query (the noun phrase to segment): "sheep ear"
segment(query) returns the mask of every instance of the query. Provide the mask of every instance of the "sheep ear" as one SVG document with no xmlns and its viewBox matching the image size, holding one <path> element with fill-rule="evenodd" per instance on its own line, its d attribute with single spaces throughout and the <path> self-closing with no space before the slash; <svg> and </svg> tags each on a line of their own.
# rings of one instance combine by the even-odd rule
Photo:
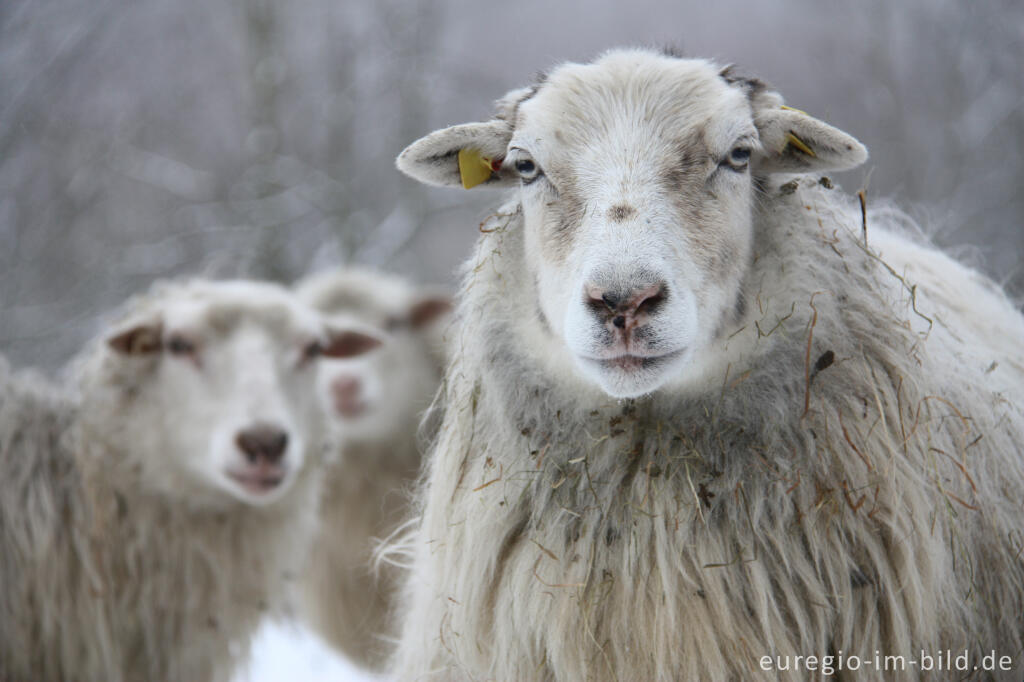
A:
<svg viewBox="0 0 1024 682">
<path fill-rule="evenodd" d="M 157 353 L 162 350 L 162 323 L 158 321 L 154 322 L 140 323 L 136 321 L 127 324 L 114 331 L 112 335 L 107 337 L 106 342 L 109 347 L 120 354 L 131 356 L 147 355 Z"/>
<path fill-rule="evenodd" d="M 428 295 L 414 302 L 409 311 L 408 317 L 410 326 L 414 329 L 421 329 L 428 326 L 440 318 L 450 313 L 454 306 L 449 296 L 439 295 Z"/>
<path fill-rule="evenodd" d="M 756 111 L 754 121 L 758 131 L 762 148 L 753 161 L 755 172 L 766 173 L 786 172 L 791 173 L 847 170 L 862 164 L 868 157 L 867 149 L 853 137 L 801 111 L 778 105 Z"/>
<path fill-rule="evenodd" d="M 507 120 L 496 119 L 488 122 L 457 125 L 436 131 L 411 144 L 397 157 L 396 164 L 399 170 L 413 178 L 427 184 L 452 187 L 460 186 L 467 189 L 483 184 L 493 186 L 510 185 L 514 182 L 511 174 L 501 172 L 501 164 L 513 131 Z"/>
<path fill-rule="evenodd" d="M 327 342 L 323 348 L 321 354 L 326 357 L 335 358 L 348 358 L 363 354 L 381 345 L 383 341 L 378 337 L 361 331 L 344 330 L 342 331 L 330 331 Z"/>
<path fill-rule="evenodd" d="M 487 122 L 462 124 L 435 131 L 410 145 L 397 157 L 396 164 L 400 171 L 426 184 L 470 189 L 481 184 L 492 186 L 510 186 L 518 182 L 518 176 L 501 166 L 513 133 L 517 106 L 538 91 L 536 86 L 511 90 L 495 103 L 496 113 L 494 118 Z"/>
</svg>

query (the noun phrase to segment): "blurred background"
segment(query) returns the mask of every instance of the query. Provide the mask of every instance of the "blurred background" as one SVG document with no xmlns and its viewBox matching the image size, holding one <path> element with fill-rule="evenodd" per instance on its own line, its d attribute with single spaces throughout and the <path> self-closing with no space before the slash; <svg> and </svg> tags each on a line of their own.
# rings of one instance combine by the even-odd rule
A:
<svg viewBox="0 0 1024 682">
<path fill-rule="evenodd" d="M 622 45 L 674 46 L 685 53 L 739 64 L 777 86 L 792 105 L 829 121 L 866 142 L 873 156 L 865 167 L 839 177 L 848 192 L 867 187 L 869 202 L 891 196 L 911 212 L 942 246 L 970 246 L 968 257 L 1019 296 L 1024 293 L 1024 4 L 1018 0 L 860 0 L 780 0 L 772 3 L 596 0 L 494 2 L 375 0 L 0 0 L 0 350 L 16 365 L 59 366 L 93 333 L 98 316 L 155 279 L 190 273 L 260 277 L 289 282 L 315 269 L 352 261 L 375 264 L 425 282 L 451 282 L 454 268 L 467 256 L 480 220 L 498 199 L 494 192 L 427 189 L 395 172 L 392 160 L 405 145 L 438 127 L 490 117 L 492 100 L 561 60 L 588 60 L 610 46 Z M 281 663 L 294 632 L 261 640 L 251 679 L 340 679 L 348 674 L 298 635 L 290 651 L 307 662 L 266 667 L 267 656 Z"/>
<path fill-rule="evenodd" d="M 973 261 L 1019 294 L 1024 293 L 1024 191 L 1024 4 L 1016 0 L 862 0 L 784 0 L 777 2 L 540 1 L 490 2 L 379 0 L 3 0 L 0 4 L 0 349 L 16 365 L 57 365 L 75 351 L 95 327 L 97 316 L 156 278 L 199 272 L 290 281 L 314 269 L 350 261 L 373 263 L 427 282 L 451 281 L 453 268 L 468 255 L 480 219 L 498 198 L 493 191 L 431 190 L 399 175 L 392 160 L 406 144 L 440 126 L 487 118 L 492 100 L 561 60 L 588 60 L 612 45 L 673 45 L 687 54 L 738 63 L 781 89 L 789 103 L 835 124 L 867 143 L 872 155 L 867 166 L 839 178 L 848 192 L 867 184 L 869 200 L 893 196 L 919 219 L 943 246 L 974 245 Z"/>
</svg>

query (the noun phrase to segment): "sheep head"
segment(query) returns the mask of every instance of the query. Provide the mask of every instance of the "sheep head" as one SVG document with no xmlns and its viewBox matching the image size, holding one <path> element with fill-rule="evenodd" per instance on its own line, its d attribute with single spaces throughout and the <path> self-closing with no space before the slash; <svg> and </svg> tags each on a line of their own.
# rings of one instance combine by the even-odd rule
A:
<svg viewBox="0 0 1024 682">
<path fill-rule="evenodd" d="M 393 442 L 398 434 L 411 432 L 410 426 L 427 407 L 438 382 L 443 352 L 441 335 L 452 308 L 450 296 L 442 290 L 429 287 L 414 287 L 400 278 L 372 269 L 351 267 L 312 276 L 298 286 L 297 293 L 301 299 L 319 311 L 331 323 L 344 327 L 356 322 L 372 330 L 385 341 L 373 352 L 353 357 L 324 360 L 318 371 L 318 385 L 342 428 L 341 435 L 346 442 L 367 443 Z"/>
<path fill-rule="evenodd" d="M 752 260 L 752 211 L 758 177 L 772 173 L 851 169 L 866 159 L 866 149 L 850 136 L 802 112 L 782 106 L 782 98 L 759 81 L 702 60 L 687 60 L 640 50 L 612 51 L 591 64 L 562 64 L 534 87 L 513 91 L 500 101 L 495 119 L 438 130 L 411 145 L 397 159 L 399 169 L 428 184 L 506 186 L 516 188 L 524 217 L 526 281 L 535 281 L 539 322 L 564 343 L 580 373 L 614 397 L 638 397 L 686 374 L 697 351 L 711 347 L 737 311 L 743 277 Z"/>
<path fill-rule="evenodd" d="M 131 454 L 144 484 L 172 496 L 186 496 L 192 503 L 221 505 L 232 499 L 261 506 L 282 498 L 310 456 L 318 455 L 323 446 L 325 410 L 315 391 L 316 368 L 323 357 L 353 357 L 380 345 L 380 336 L 354 324 L 335 329 L 281 287 L 263 283 L 198 281 L 164 286 L 142 302 L 105 338 L 99 379 L 116 395 L 108 409 L 116 410 L 116 418 L 101 420 L 117 430 L 105 436 L 120 449 Z"/>
</svg>

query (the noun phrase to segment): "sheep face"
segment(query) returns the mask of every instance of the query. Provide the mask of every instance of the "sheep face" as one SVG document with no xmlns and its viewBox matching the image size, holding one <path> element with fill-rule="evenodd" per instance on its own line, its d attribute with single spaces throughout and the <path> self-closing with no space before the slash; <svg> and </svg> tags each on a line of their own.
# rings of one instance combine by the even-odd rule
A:
<svg viewBox="0 0 1024 682">
<path fill-rule="evenodd" d="M 342 328 L 355 324 L 366 325 L 383 341 L 374 351 L 356 357 L 323 359 L 318 372 L 318 389 L 340 424 L 343 441 L 359 443 L 393 441 L 397 435 L 408 432 L 420 413 L 427 408 L 439 378 L 440 366 L 439 331 L 452 306 L 449 298 L 440 291 L 415 291 L 404 281 L 381 272 L 352 268 L 315 277 L 299 287 L 299 295 L 323 314 L 332 325 Z"/>
<path fill-rule="evenodd" d="M 580 371 L 612 396 L 633 396 L 649 392 L 686 367 L 695 349 L 707 345 L 733 307 L 750 252 L 752 187 L 748 159 L 759 143 L 745 94 L 719 79 L 717 71 L 704 64 L 661 60 L 637 74 L 632 63 L 564 67 L 553 73 L 547 84 L 517 106 L 516 125 L 505 161 L 520 176 L 527 259 L 537 289 L 537 304 L 552 332 L 563 340 Z"/>
<path fill-rule="evenodd" d="M 378 349 L 363 356 L 323 361 L 318 374 L 318 389 L 326 398 L 335 418 L 340 422 L 342 438 L 348 441 L 365 442 L 393 439 L 397 430 L 408 430 L 408 424 L 414 423 L 418 413 L 426 409 L 439 377 L 435 364 L 425 351 L 422 341 L 409 329 L 393 329 L 390 333 L 384 327 L 374 329 L 383 342 Z M 333 322 L 345 325 L 346 315 L 329 318 Z"/>
<path fill-rule="evenodd" d="M 329 331 L 320 317 L 276 287 L 251 283 L 202 283 L 166 296 L 149 316 L 131 320 L 108 339 L 112 384 L 123 387 L 118 440 L 136 454 L 144 483 L 175 496 L 186 492 L 189 500 L 222 504 L 229 498 L 253 505 L 268 505 L 283 496 L 311 457 L 322 447 L 324 410 L 315 390 L 316 368 L 322 356 L 347 356 L 361 353 L 380 343 L 375 337 L 357 331 Z"/>
<path fill-rule="evenodd" d="M 496 120 L 441 130 L 410 146 L 398 159 L 399 168 L 426 182 L 450 185 L 452 149 L 462 153 L 460 180 L 467 186 L 465 165 L 487 163 L 487 183 L 517 186 L 525 234 L 524 281 L 533 282 L 538 325 L 563 344 L 578 372 L 612 396 L 638 396 L 699 371 L 692 360 L 714 345 L 741 313 L 741 285 L 751 259 L 754 176 L 774 172 L 845 168 L 861 162 L 867 156 L 862 146 L 845 134 L 798 111 L 781 108 L 781 98 L 754 79 L 742 78 L 702 60 L 685 60 L 643 51 L 618 51 L 587 65 L 563 64 L 535 87 L 513 92 L 500 102 Z"/>
</svg>

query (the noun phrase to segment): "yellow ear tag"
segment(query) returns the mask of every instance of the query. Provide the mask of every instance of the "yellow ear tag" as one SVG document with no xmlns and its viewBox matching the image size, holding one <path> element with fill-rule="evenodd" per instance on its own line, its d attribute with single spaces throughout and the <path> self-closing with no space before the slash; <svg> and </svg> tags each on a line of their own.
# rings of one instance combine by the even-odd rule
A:
<svg viewBox="0 0 1024 682">
<path fill-rule="evenodd" d="M 793 111 L 804 115 L 808 115 L 806 112 L 795 108 L 784 105 L 780 105 L 781 109 L 789 111 Z"/>
<path fill-rule="evenodd" d="M 470 189 L 490 179 L 493 172 L 500 168 L 500 160 L 496 161 L 482 155 L 479 151 L 472 149 L 461 149 L 458 153 L 458 161 L 461 180 L 464 189 Z"/>
<path fill-rule="evenodd" d="M 816 155 L 812 149 L 808 145 L 798 138 L 795 134 L 788 132 L 786 136 L 787 143 L 795 147 L 802 152 L 812 157 L 816 157 Z"/>
</svg>

